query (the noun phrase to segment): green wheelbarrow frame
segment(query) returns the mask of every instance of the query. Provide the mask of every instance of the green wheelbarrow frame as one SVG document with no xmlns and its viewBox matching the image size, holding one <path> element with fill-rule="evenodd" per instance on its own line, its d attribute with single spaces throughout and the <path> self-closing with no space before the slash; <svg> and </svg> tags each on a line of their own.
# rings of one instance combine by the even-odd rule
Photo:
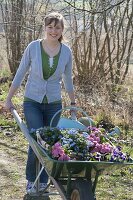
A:
<svg viewBox="0 0 133 200">
<path fill-rule="evenodd" d="M 18 125 L 25 136 L 37 157 L 37 177 L 34 184 L 36 184 L 37 188 L 37 195 L 40 196 L 44 195 L 45 196 L 56 195 L 57 193 L 38 194 L 40 193 L 38 191 L 39 179 L 41 173 L 44 168 L 48 174 L 50 181 L 48 188 L 51 184 L 54 184 L 55 188 L 57 189 L 58 193 L 62 198 L 64 200 L 73 200 L 79 191 L 81 198 L 79 199 L 86 200 L 96 200 L 95 192 L 98 179 L 99 175 L 106 169 L 115 169 L 131 165 L 133 165 L 133 163 L 108 162 L 98 161 L 77 161 L 73 160 L 69 161 L 58 161 L 51 158 L 49 156 L 45 150 L 45 149 L 40 146 L 32 137 L 29 133 L 28 129 L 19 116 L 16 110 L 12 109 L 12 113 Z M 42 166 L 41 171 L 40 168 L 40 162 Z M 65 109 L 70 109 L 70 107 L 69 107 Z M 51 123 L 52 125 L 52 121 L 51 119 Z M 79 110 L 82 111 L 82 109 Z M 78 129 L 78 124 L 77 127 Z M 73 197 L 74 194 L 74 198 Z"/>
</svg>

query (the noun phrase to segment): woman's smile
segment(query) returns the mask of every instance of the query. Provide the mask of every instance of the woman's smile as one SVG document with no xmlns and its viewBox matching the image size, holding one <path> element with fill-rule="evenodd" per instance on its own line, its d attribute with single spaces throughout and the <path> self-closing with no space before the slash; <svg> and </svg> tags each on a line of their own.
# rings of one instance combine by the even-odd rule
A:
<svg viewBox="0 0 133 200">
<path fill-rule="evenodd" d="M 59 21 L 56 25 L 54 20 L 52 23 L 51 23 L 47 26 L 46 27 L 46 34 L 48 39 L 53 38 L 51 39 L 56 39 L 57 40 L 61 37 L 63 30 L 61 23 Z"/>
</svg>

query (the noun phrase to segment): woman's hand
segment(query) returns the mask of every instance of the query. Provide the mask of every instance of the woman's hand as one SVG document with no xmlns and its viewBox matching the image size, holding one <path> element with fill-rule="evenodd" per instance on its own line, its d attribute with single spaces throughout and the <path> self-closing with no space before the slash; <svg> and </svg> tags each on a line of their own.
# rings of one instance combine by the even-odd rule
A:
<svg viewBox="0 0 133 200">
<path fill-rule="evenodd" d="M 9 92 L 4 105 L 4 109 L 8 111 L 12 111 L 10 110 L 15 108 L 15 107 L 12 102 L 11 100 L 17 90 L 17 88 L 15 88 L 15 87 L 11 85 L 11 88 L 10 86 Z"/>
</svg>

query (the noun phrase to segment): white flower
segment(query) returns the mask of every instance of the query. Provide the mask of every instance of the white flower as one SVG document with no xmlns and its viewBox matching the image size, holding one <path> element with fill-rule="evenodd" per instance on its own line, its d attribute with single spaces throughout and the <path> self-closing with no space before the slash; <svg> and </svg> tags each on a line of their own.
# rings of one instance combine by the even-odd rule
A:
<svg viewBox="0 0 133 200">
<path fill-rule="evenodd" d="M 65 144 L 69 144 L 74 141 L 70 138 L 66 138 L 64 137 L 61 139 L 62 141 L 63 146 Z"/>
<path fill-rule="evenodd" d="M 83 132 L 83 137 L 87 138 L 89 135 L 87 132 Z"/>
<path fill-rule="evenodd" d="M 69 131 L 68 129 L 68 134 L 72 134 L 75 135 L 79 132 L 75 129 L 70 129 Z"/>
</svg>

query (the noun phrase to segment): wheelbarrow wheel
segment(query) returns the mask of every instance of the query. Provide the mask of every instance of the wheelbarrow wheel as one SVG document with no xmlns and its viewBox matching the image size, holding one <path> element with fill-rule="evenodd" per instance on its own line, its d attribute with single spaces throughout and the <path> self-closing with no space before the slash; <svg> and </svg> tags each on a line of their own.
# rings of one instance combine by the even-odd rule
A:
<svg viewBox="0 0 133 200">
<path fill-rule="evenodd" d="M 85 180 L 79 179 L 75 180 L 72 184 L 72 186 L 71 189 L 72 187 L 71 195 L 70 199 L 73 200 L 95 200 L 94 195 L 92 191 L 92 186 L 91 182 Z"/>
</svg>

